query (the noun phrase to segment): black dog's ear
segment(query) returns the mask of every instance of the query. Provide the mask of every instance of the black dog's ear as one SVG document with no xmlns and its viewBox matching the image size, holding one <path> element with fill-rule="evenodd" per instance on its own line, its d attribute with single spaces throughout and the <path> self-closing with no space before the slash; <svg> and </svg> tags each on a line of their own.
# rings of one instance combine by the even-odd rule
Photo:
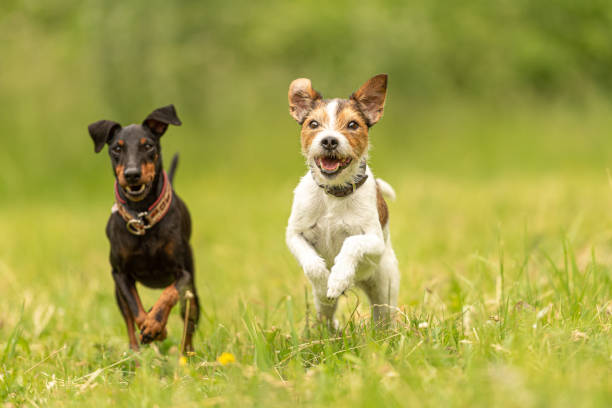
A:
<svg viewBox="0 0 612 408">
<path fill-rule="evenodd" d="M 116 131 L 121 128 L 120 124 L 116 122 L 107 120 L 101 120 L 96 122 L 89 125 L 88 128 L 90 135 L 93 140 L 94 144 L 95 152 L 98 153 L 101 151 L 105 144 L 109 142 Z"/>
<path fill-rule="evenodd" d="M 147 117 L 143 122 L 143 126 L 145 126 L 151 130 L 156 136 L 161 137 L 166 131 L 169 124 L 180 126 L 182 123 L 178 117 L 175 109 L 173 104 L 156 109 L 147 116 Z"/>
</svg>

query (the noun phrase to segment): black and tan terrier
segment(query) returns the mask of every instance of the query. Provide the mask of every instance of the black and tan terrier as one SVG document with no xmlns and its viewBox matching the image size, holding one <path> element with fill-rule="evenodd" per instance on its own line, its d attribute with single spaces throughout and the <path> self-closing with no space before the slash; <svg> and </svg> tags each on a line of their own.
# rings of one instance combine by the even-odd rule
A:
<svg viewBox="0 0 612 408">
<path fill-rule="evenodd" d="M 117 302 L 127 325 L 130 348 L 137 350 L 139 345 L 134 329 L 134 324 L 140 331 L 140 343 L 144 344 L 167 338 L 166 325 L 172 307 L 180 301 L 182 316 L 185 322 L 185 339 L 183 347 L 185 351 L 193 351 L 192 336 L 199 318 L 199 304 L 194 281 L 194 266 L 192 250 L 189 243 L 191 232 L 191 221 L 187 207 L 173 190 L 172 183 L 178 159 L 174 157 L 168 174 L 163 170 L 160 141 L 170 124 L 182 125 L 172 104 L 155 110 L 140 124 L 134 124 L 124 127 L 115 121 L 101 120 L 88 126 L 97 154 L 107 144 L 115 179 L 115 204 L 106 228 L 106 233 L 111 245 L 110 258 Z M 164 289 L 156 303 L 147 313 L 144 309 L 136 288 L 136 281 L 150 288 Z M 185 318 L 188 309 L 190 315 Z"/>
</svg>

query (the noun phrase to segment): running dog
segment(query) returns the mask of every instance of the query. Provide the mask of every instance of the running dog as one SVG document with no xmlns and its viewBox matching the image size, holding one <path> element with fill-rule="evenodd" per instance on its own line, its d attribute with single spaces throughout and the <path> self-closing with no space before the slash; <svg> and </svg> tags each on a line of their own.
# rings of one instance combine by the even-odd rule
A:
<svg viewBox="0 0 612 408">
<path fill-rule="evenodd" d="M 168 174 L 163 170 L 160 141 L 169 125 L 182 125 L 172 104 L 155 110 L 140 124 L 134 124 L 124 127 L 115 121 L 102 120 L 89 125 L 89 132 L 97 154 L 107 144 L 115 180 L 115 203 L 106 228 L 106 234 L 110 242 L 110 260 L 115 287 L 115 296 L 127 327 L 130 348 L 138 351 L 139 345 L 134 329 L 134 324 L 140 331 L 140 343 L 144 344 L 167 338 L 166 326 L 171 309 L 180 300 L 181 314 L 185 323 L 185 340 L 182 351 L 193 351 L 192 336 L 199 318 L 199 303 L 194 281 L 194 267 L 192 251 L 189 243 L 191 232 L 191 221 L 187 207 L 173 190 L 172 183 L 178 157 L 174 157 Z M 149 311 L 145 312 L 136 288 L 136 282 L 152 288 L 164 289 L 159 299 Z M 186 310 L 190 313 L 185 320 Z"/>
<path fill-rule="evenodd" d="M 389 213 L 385 198 L 394 199 L 395 193 L 391 186 L 382 180 L 375 178 L 367 163 L 369 146 L 369 129 L 382 118 L 387 88 L 387 74 L 381 74 L 370 79 L 347 99 L 324 99 L 321 94 L 312 88 L 311 81 L 305 78 L 296 79 L 290 85 L 288 94 L 290 115 L 301 125 L 301 149 L 309 169 L 294 191 L 294 199 L 286 233 L 286 242 L 312 285 L 315 305 L 319 318 L 336 327 L 338 322 L 334 318 L 338 297 L 353 285 L 362 288 L 371 302 L 373 319 L 377 323 L 391 316 L 391 311 L 396 307 L 400 279 L 397 261 L 391 244 L 389 232 Z"/>
</svg>

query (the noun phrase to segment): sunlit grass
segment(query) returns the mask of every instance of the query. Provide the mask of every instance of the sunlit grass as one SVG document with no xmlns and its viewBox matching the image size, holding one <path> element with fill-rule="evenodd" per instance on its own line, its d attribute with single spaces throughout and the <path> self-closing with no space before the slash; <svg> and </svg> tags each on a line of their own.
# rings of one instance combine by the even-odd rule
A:
<svg viewBox="0 0 612 408">
<path fill-rule="evenodd" d="M 0 92 L 0 407 L 326 406 L 547 407 L 612 406 L 612 275 L 612 190 L 607 171 L 612 165 L 610 83 L 610 4 L 601 1 L 511 2 L 254 2 L 172 2 L 157 0 L 86 2 L 59 0 L 52 1 L 0 1 Z M 397 322 L 390 328 L 372 328 L 366 298 L 351 290 L 340 304 L 341 333 L 331 333 L 316 324 L 307 281 L 283 242 L 293 189 L 305 168 L 298 149 L 298 126 L 287 113 L 286 91 L 291 80 L 305 75 L 325 97 L 347 96 L 373 74 L 388 72 L 389 87 L 384 119 L 371 129 L 371 163 L 375 173 L 395 186 L 399 200 L 390 204 L 391 232 L 402 275 Z M 190 208 L 194 223 L 193 243 L 202 313 L 193 356 L 179 356 L 182 328 L 177 310 L 172 313 L 166 341 L 129 353 L 124 324 L 115 302 L 104 229 L 112 202 L 112 176 L 106 154 L 95 155 L 86 125 L 101 118 L 137 124 L 154 108 L 173 102 L 184 125 L 170 130 L 162 139 L 164 157 L 181 152 L 175 187 Z M 145 306 L 153 304 L 159 292 L 140 288 Z"/>
<path fill-rule="evenodd" d="M 606 406 L 611 399 L 610 342 L 612 288 L 609 241 L 612 231 L 606 212 L 612 205 L 612 193 L 604 175 L 567 177 L 563 181 L 537 174 L 496 177 L 488 180 L 438 177 L 412 173 L 395 180 L 399 200 L 391 205 L 391 231 L 403 274 L 397 323 L 389 329 L 372 328 L 366 299 L 356 290 L 343 297 L 340 313 L 343 331 L 333 334 L 316 325 L 306 281 L 284 246 L 283 232 L 289 209 L 292 184 L 261 184 L 256 188 L 239 189 L 222 177 L 197 181 L 180 174 L 180 194 L 187 198 L 195 223 L 194 243 L 197 265 L 197 284 L 204 310 L 195 341 L 196 355 L 180 360 L 181 323 L 176 310 L 171 317 L 168 340 L 136 354 L 128 352 L 124 325 L 114 301 L 103 228 L 112 196 L 90 202 L 4 204 L 0 241 L 4 295 L 0 302 L 0 396 L 9 403 L 48 406 L 116 405 L 120 406 L 285 405 L 386 406 L 424 405 L 429 406 Z M 152 304 L 157 293 L 144 289 L 145 304 Z"/>
</svg>

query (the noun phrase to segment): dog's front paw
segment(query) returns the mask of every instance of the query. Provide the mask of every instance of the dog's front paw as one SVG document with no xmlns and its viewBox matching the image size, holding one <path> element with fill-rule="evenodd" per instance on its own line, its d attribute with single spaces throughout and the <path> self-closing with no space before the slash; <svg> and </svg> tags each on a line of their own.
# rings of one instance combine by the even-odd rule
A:
<svg viewBox="0 0 612 408">
<path fill-rule="evenodd" d="M 332 268 L 331 273 L 328 279 L 327 286 L 327 298 L 330 300 L 335 300 L 341 295 L 351 286 L 352 282 L 350 269 L 337 264 Z"/>
<path fill-rule="evenodd" d="M 142 324 L 140 336 L 140 342 L 143 344 L 147 344 L 153 341 L 160 341 L 164 340 L 167 336 L 167 332 L 166 328 L 165 323 L 159 321 L 153 316 L 149 313 Z"/>
</svg>

